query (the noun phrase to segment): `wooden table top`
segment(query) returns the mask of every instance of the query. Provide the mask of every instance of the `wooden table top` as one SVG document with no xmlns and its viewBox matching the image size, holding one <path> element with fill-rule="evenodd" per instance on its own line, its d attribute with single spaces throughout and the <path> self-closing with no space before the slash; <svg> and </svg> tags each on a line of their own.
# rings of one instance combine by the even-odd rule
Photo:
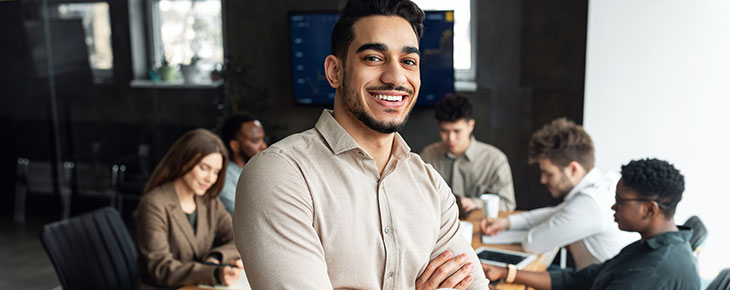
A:
<svg viewBox="0 0 730 290">
<path fill-rule="evenodd" d="M 520 244 L 482 244 L 481 237 L 480 223 L 483 217 L 483 214 L 481 210 L 477 209 L 472 212 L 465 221 L 471 222 L 473 225 L 472 246 L 474 250 L 484 246 L 514 251 L 525 252 Z M 558 251 L 556 248 L 554 251 L 537 255 L 537 259 L 532 262 L 525 267 L 524 270 L 539 271 L 545 271 L 551 263 Z M 525 289 L 524 285 L 501 283 L 497 285 L 497 289 L 504 290 L 510 290 Z M 512 214 L 518 213 L 521 211 L 514 211 L 510 212 L 500 212 L 499 217 L 505 217 Z"/>
</svg>

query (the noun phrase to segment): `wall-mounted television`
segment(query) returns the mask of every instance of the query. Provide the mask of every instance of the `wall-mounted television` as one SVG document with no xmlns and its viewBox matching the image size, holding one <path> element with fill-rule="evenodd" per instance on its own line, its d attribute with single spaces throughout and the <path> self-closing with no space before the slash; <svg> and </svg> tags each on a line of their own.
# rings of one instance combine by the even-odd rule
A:
<svg viewBox="0 0 730 290">
<path fill-rule="evenodd" d="M 326 12 L 288 12 L 293 95 L 295 103 L 304 104 L 329 105 L 333 103 L 335 90 L 331 88 L 324 75 L 324 60 L 330 53 L 330 38 L 333 27 L 338 18 L 338 13 L 334 11 Z M 446 94 L 454 92 L 453 43 L 453 11 L 426 11 L 426 16 L 424 20 L 424 31 L 420 40 L 421 62 L 421 87 L 416 106 L 433 106 Z"/>
</svg>

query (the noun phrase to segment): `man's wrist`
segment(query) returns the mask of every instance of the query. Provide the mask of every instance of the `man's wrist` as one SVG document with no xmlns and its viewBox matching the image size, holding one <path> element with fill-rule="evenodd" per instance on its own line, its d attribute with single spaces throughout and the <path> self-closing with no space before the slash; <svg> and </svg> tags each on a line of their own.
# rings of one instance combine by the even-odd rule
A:
<svg viewBox="0 0 730 290">
<path fill-rule="evenodd" d="M 510 228 L 511 223 L 510 220 L 509 216 L 501 218 L 504 220 L 504 230 L 509 230 Z"/>
<path fill-rule="evenodd" d="M 516 277 L 517 271 L 517 270 L 516 266 L 511 264 L 507 264 L 506 269 L 507 269 L 506 273 L 505 278 L 504 277 L 506 283 L 513 283 Z"/>
</svg>

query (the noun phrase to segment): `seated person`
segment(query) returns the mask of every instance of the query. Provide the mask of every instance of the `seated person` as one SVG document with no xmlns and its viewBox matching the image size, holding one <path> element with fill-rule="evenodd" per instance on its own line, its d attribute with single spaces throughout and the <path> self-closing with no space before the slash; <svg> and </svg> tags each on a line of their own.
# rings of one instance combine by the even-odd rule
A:
<svg viewBox="0 0 730 290">
<path fill-rule="evenodd" d="M 616 255 L 620 249 L 638 237 L 636 235 L 620 231 L 613 222 L 610 209 L 618 175 L 606 173 L 594 167 L 594 148 L 592 140 L 582 127 L 564 118 L 558 118 L 534 133 L 529 143 L 529 162 L 538 163 L 541 171 L 540 182 L 545 185 L 554 198 L 564 198 L 563 202 L 556 206 L 537 209 L 503 218 L 489 219 L 482 220 L 481 231 L 488 235 L 493 235 L 503 230 L 528 230 L 528 234 L 522 245 L 526 251 L 540 253 L 567 246 L 578 270 L 595 263 L 599 263 Z"/>
<path fill-rule="evenodd" d="M 433 166 L 445 180 L 451 188 L 453 193 L 457 195 L 462 209 L 466 212 L 482 208 L 481 194 L 490 193 L 499 195 L 500 200 L 499 211 L 511 211 L 515 209 L 515 199 L 511 169 L 506 155 L 496 147 L 476 140 L 472 134 L 476 122 L 472 117 L 472 105 L 469 99 L 460 95 L 446 95 L 437 105 L 435 109 L 435 116 L 439 123 L 439 132 L 441 141 L 428 145 L 421 153 L 422 158 Z"/>
<path fill-rule="evenodd" d="M 219 138 L 205 129 L 197 129 L 187 133 L 175 142 L 154 170 L 148 181 L 136 212 L 138 259 L 141 279 L 138 289 L 170 289 L 192 284 L 202 284 L 213 285 L 217 283 L 229 285 L 237 281 L 241 275 L 242 265 L 239 254 L 234 245 L 232 223 L 231 217 L 217 197 L 223 184 L 227 157 L 227 152 Z M 219 263 L 235 264 L 236 267 L 214 265 Z"/>
<path fill-rule="evenodd" d="M 266 149 L 267 145 L 265 141 L 265 132 L 261 122 L 251 115 L 242 113 L 240 114 L 235 114 L 226 119 L 222 127 L 221 134 L 222 141 L 227 147 L 231 161 L 227 165 L 225 182 L 219 197 L 223 203 L 227 211 L 232 214 L 234 209 L 237 183 L 242 170 L 245 165 L 253 156 Z"/>
<path fill-rule="evenodd" d="M 618 255 L 600 264 L 595 264 L 577 272 L 558 270 L 546 272 L 518 271 L 513 267 L 504 268 L 482 264 L 488 279 L 505 279 L 506 282 L 524 284 L 539 289 L 687 289 L 700 289 L 700 282 L 695 261 L 689 242 L 693 230 L 675 225 L 673 217 L 677 204 L 681 200 L 684 187 L 684 178 L 679 171 L 667 162 L 655 159 L 642 159 L 622 166 L 622 177 L 617 186 L 614 205 L 610 208 L 615 212 L 614 217 L 620 229 L 626 231 L 637 232 L 641 235 L 641 239 L 623 248 Z"/>
</svg>

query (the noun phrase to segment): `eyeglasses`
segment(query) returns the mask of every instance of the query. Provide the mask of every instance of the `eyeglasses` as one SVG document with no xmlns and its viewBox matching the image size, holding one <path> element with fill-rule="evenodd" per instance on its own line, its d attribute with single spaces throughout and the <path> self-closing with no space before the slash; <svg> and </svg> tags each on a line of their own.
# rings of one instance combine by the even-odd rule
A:
<svg viewBox="0 0 730 290">
<path fill-rule="evenodd" d="M 618 206 L 625 202 L 632 201 L 652 202 L 656 202 L 659 207 L 665 207 L 662 203 L 657 200 L 653 199 L 641 198 L 623 198 L 618 195 L 615 195 L 615 204 Z"/>
</svg>

